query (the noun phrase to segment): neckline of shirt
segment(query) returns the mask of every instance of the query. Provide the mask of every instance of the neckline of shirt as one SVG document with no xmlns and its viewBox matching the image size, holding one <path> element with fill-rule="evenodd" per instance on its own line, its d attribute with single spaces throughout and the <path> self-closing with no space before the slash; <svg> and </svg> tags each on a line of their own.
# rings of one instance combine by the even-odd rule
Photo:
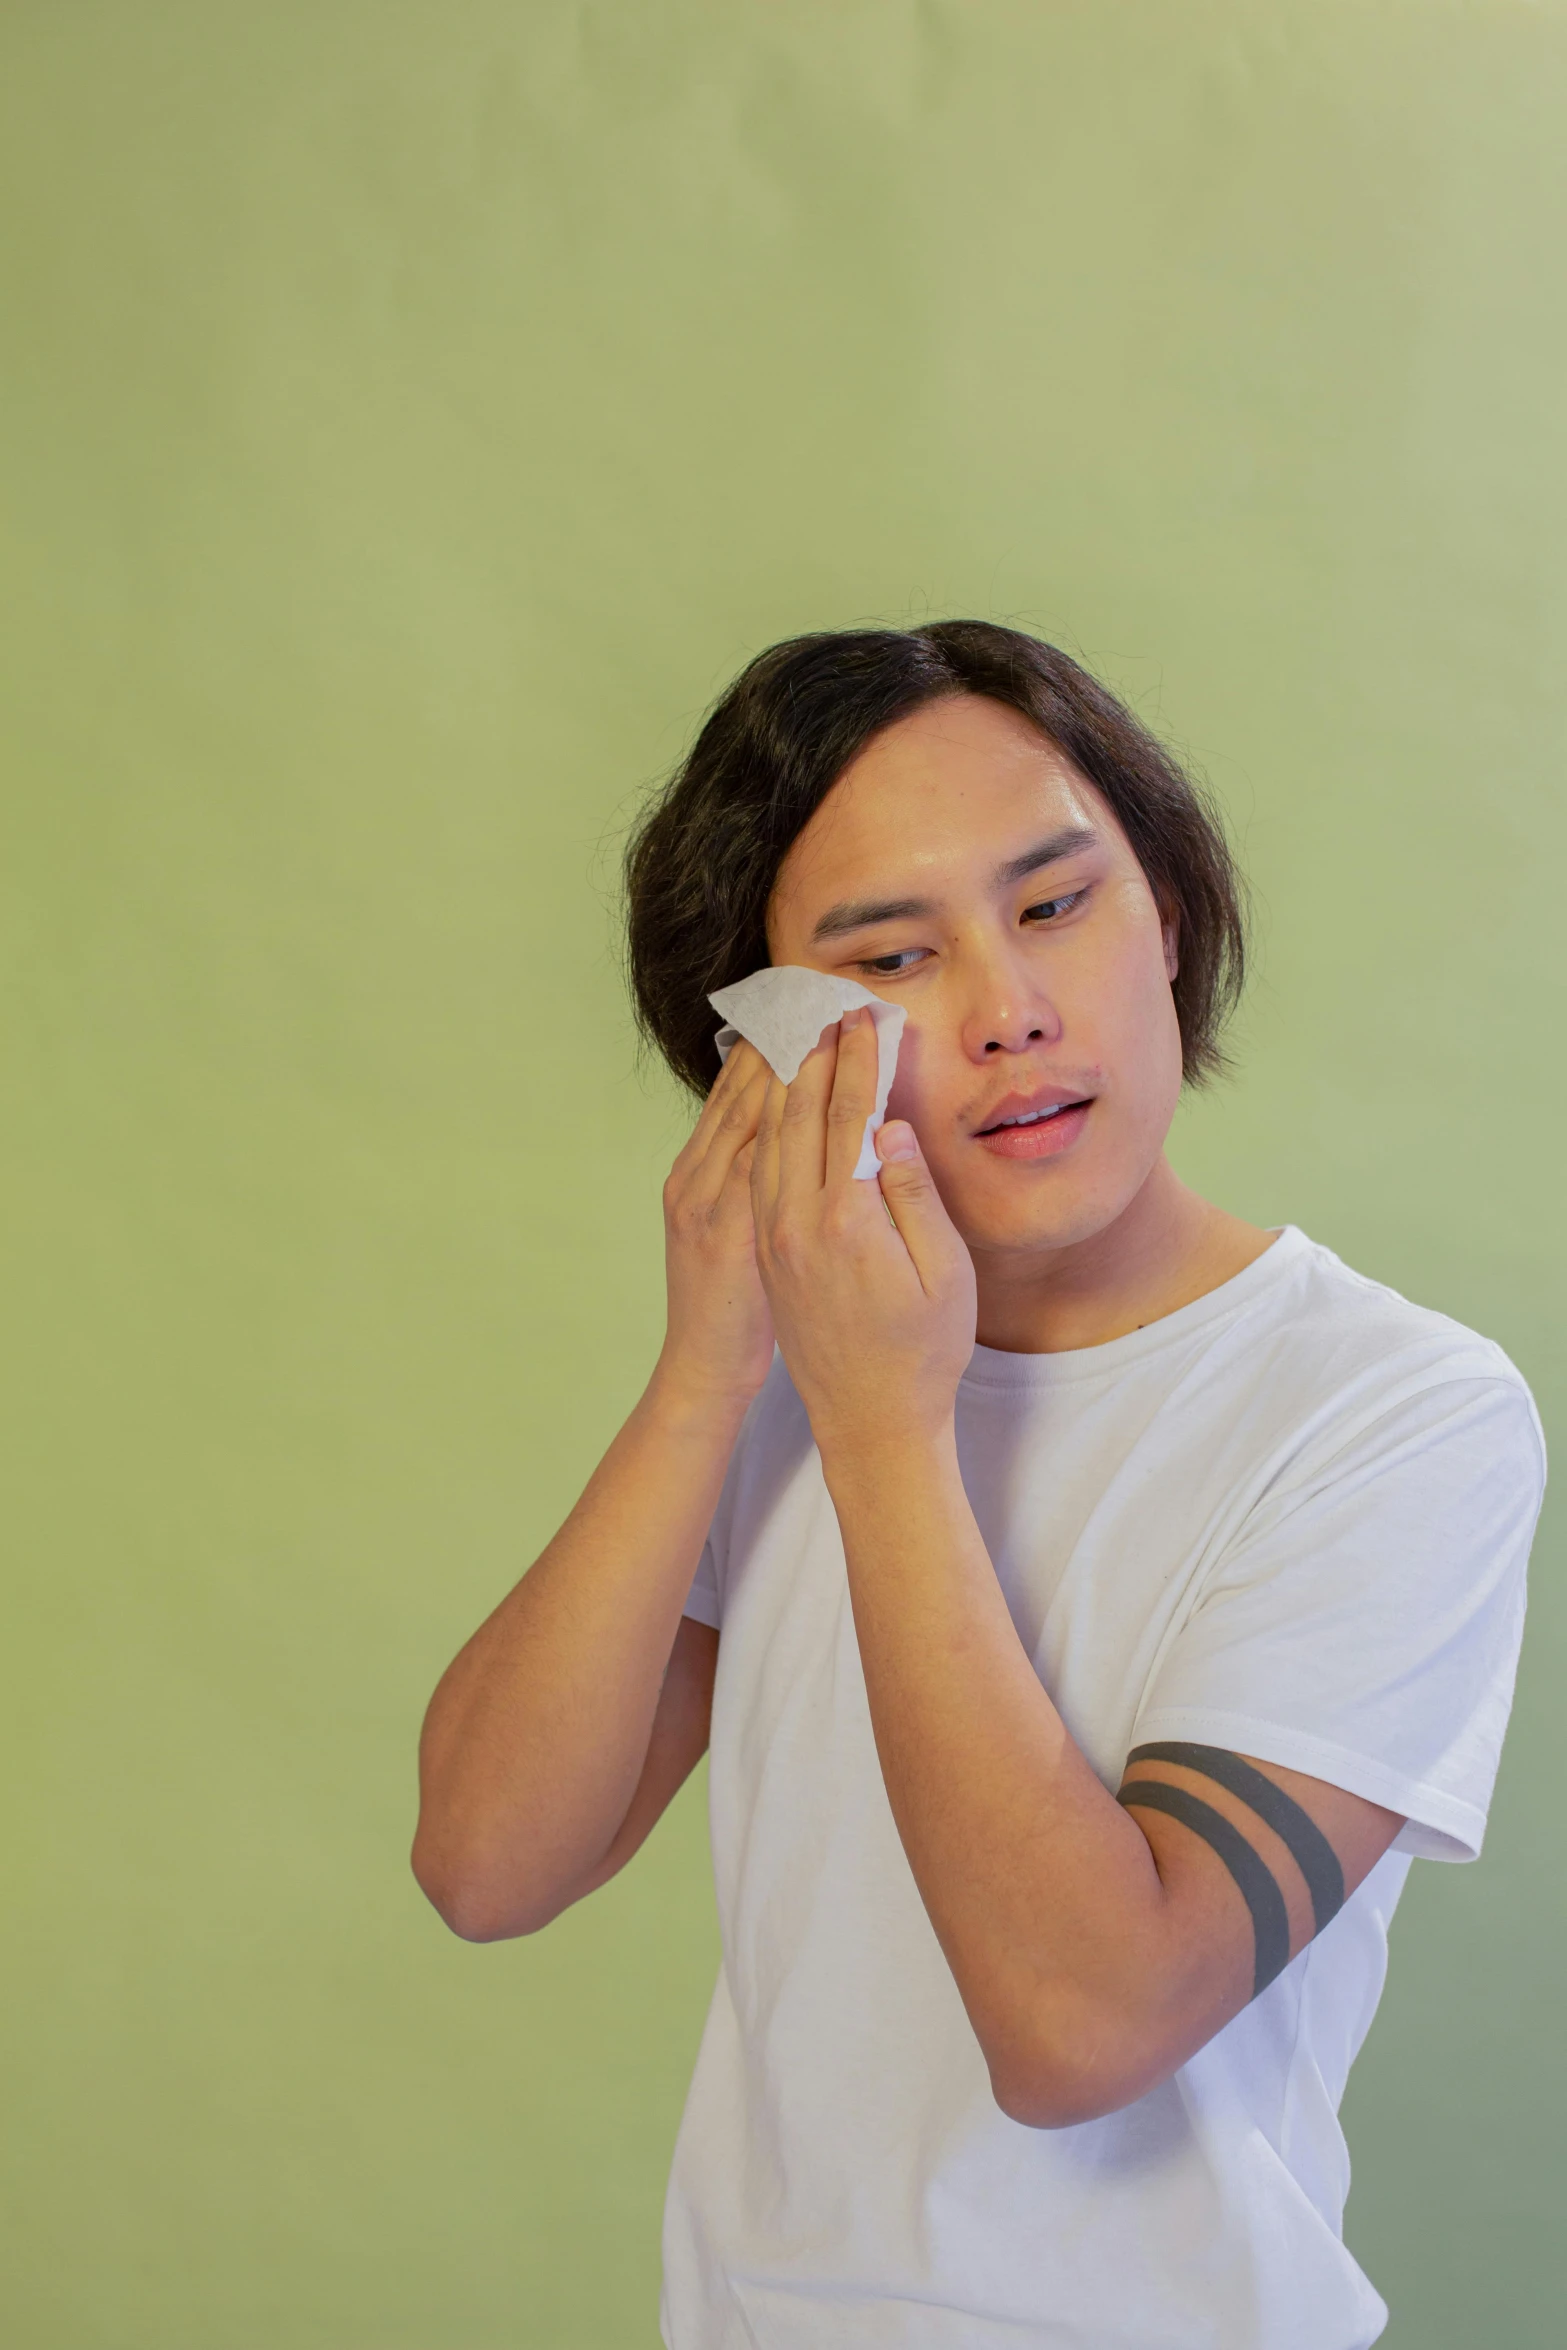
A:
<svg viewBox="0 0 1567 2350">
<path fill-rule="evenodd" d="M 1114 1373 L 1193 1334 L 1198 1329 L 1241 1312 L 1301 1260 L 1313 1245 L 1301 1228 L 1288 1224 L 1270 1229 L 1277 1234 L 1271 1245 L 1239 1272 L 1192 1302 L 1134 1331 L 1092 1346 L 1052 1352 L 1022 1352 L 989 1348 L 976 1342 L 971 1361 L 961 1376 L 960 1388 L 1021 1388 L 1051 1386 Z"/>
</svg>

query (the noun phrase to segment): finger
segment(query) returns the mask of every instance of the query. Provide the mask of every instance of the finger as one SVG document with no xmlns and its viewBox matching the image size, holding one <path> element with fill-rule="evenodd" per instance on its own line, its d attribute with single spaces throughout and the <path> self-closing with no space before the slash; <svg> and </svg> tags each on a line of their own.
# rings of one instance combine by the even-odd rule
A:
<svg viewBox="0 0 1567 2350">
<path fill-rule="evenodd" d="M 742 1038 L 727 1056 L 699 1110 L 691 1130 L 674 1161 L 673 1172 L 684 1174 L 699 1163 L 736 1098 L 755 1082 L 758 1070 L 765 1070 L 767 1064 L 754 1046 Z"/>
<path fill-rule="evenodd" d="M 825 1028 L 820 1039 L 804 1059 L 788 1089 L 780 1120 L 778 1181 L 780 1197 L 802 1196 L 819 1192 L 824 1182 L 826 1158 L 826 1119 L 837 1059 L 839 1024 L 835 1021 Z"/>
<path fill-rule="evenodd" d="M 878 1071 L 877 1038 L 868 1009 L 857 1007 L 845 1013 L 841 1024 L 836 1067 L 826 1117 L 825 1183 L 831 1188 L 852 1179 L 863 1146 L 866 1124 L 874 1108 Z"/>
<path fill-rule="evenodd" d="M 751 1173 L 755 1149 L 754 1135 L 739 1147 L 727 1168 L 724 1181 L 712 1209 L 714 1226 L 751 1228 L 755 1222 L 751 1186 Z"/>
<path fill-rule="evenodd" d="M 763 1057 L 754 1045 L 742 1037 L 729 1052 L 705 1098 L 687 1143 L 694 1142 L 711 1130 L 735 1092 L 742 1090 L 753 1078 L 757 1069 L 767 1067 Z"/>
<path fill-rule="evenodd" d="M 759 1111 L 750 1176 L 753 1210 L 759 1235 L 767 1229 L 776 1206 L 779 1184 L 779 1139 L 787 1091 L 781 1080 L 769 1068 L 768 1080 Z"/>
<path fill-rule="evenodd" d="M 688 1178 L 693 1195 L 711 1202 L 720 1196 L 737 1154 L 754 1137 L 770 1071 L 759 1055 L 746 1081 L 731 1088 L 704 1135 L 694 1135 L 687 1149 L 694 1151 Z"/>
<path fill-rule="evenodd" d="M 881 1193 L 927 1294 L 934 1294 L 949 1266 L 954 1243 L 962 1245 L 941 1200 L 912 1126 L 903 1121 L 890 1121 L 878 1130 L 875 1143 L 881 1164 L 879 1178 Z"/>
</svg>

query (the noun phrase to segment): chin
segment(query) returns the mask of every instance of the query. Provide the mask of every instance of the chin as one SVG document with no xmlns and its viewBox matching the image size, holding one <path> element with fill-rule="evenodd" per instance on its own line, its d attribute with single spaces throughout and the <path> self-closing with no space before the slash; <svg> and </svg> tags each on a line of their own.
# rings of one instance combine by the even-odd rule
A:
<svg viewBox="0 0 1567 2350">
<path fill-rule="evenodd" d="M 1088 1242 L 1114 1224 L 1136 1197 L 1149 1172 L 1147 1168 L 1109 1172 L 1058 1166 L 1040 1181 L 1039 1171 L 1030 1170 L 1025 1181 L 1004 1162 L 996 1162 L 996 1174 L 988 1180 L 958 1182 L 936 1181 L 951 1219 L 970 1250 L 991 1255 L 1059 1250 Z"/>
<path fill-rule="evenodd" d="M 966 1244 L 975 1252 L 1008 1253 L 1058 1249 L 1085 1240 L 1114 1220 L 1114 1211 L 1108 1213 L 1074 1193 L 1047 1199 L 1038 1198 L 999 1202 L 994 1199 L 947 1202 L 949 1214 Z"/>
</svg>

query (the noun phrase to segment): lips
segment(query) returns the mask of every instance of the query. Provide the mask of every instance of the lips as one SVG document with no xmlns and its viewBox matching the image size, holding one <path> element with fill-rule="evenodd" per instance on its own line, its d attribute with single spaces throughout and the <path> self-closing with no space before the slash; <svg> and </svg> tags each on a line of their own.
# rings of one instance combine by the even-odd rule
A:
<svg viewBox="0 0 1567 2350">
<path fill-rule="evenodd" d="M 1092 1107 L 1091 1101 L 1081 1099 L 1062 1106 L 1049 1115 L 1022 1123 L 1006 1124 L 984 1131 L 976 1137 L 981 1147 L 993 1155 L 1014 1159 L 1040 1159 L 1059 1155 L 1070 1148 L 1082 1131 Z"/>
<path fill-rule="evenodd" d="M 1015 1159 L 1051 1158 L 1070 1148 L 1084 1128 L 1093 1098 L 1070 1094 L 1063 1088 L 1043 1088 L 1028 1096 L 1007 1096 L 995 1107 L 986 1126 L 978 1131 L 975 1137 L 990 1154 Z"/>
</svg>

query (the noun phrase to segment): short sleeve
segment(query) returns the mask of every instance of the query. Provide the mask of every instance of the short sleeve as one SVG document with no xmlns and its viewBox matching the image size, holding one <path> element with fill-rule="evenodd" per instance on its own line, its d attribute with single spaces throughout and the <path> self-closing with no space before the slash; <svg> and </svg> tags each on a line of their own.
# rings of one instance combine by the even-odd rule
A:
<svg viewBox="0 0 1567 2350">
<path fill-rule="evenodd" d="M 765 1387 L 750 1403 L 738 1430 L 695 1572 L 682 1613 L 716 1630 L 721 1627 L 728 1555 L 733 1532 L 738 1494 L 759 1411 L 769 1387 Z M 773 1369 L 777 1369 L 782 1360 L 775 1351 Z"/>
<path fill-rule="evenodd" d="M 715 1629 L 719 1628 L 721 1618 L 720 1599 L 712 1541 L 705 1542 L 695 1575 L 683 1608 L 684 1615 Z"/>
<path fill-rule="evenodd" d="M 766 1380 L 749 1402 L 737 1432 L 699 1561 L 682 1612 L 715 1629 L 721 1628 L 731 1552 L 742 1493 L 755 1486 L 754 1461 L 759 1446 L 765 1460 L 776 1449 L 779 1407 L 785 1407 L 786 1424 L 792 1433 L 797 1420 L 809 1439 L 809 1428 L 776 1345 Z"/>
<path fill-rule="evenodd" d="M 1478 1856 L 1513 1693 L 1524 1611 L 1526 1564 L 1544 1487 L 1544 1443 L 1527 1389 L 1516 1376 L 1452 1376 L 1421 1388 L 1357 1429 L 1324 1439 L 1256 1505 L 1210 1574 L 1195 1607 L 1154 1670 L 1132 1743 L 1168 1737 L 1220 1745 L 1329 1781 L 1406 1817 L 1395 1850 L 1458 1861 Z"/>
</svg>

